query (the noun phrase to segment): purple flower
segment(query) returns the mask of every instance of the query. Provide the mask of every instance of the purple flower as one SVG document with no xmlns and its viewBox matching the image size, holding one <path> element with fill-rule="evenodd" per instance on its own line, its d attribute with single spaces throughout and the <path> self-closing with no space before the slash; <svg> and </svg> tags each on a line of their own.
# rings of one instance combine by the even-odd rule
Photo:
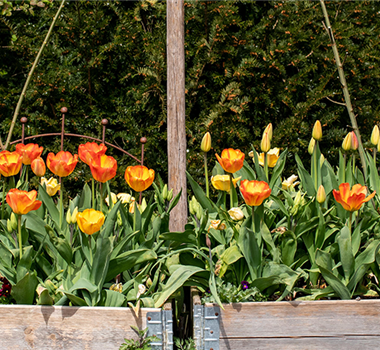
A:
<svg viewBox="0 0 380 350">
<path fill-rule="evenodd" d="M 242 290 L 247 290 L 249 287 L 249 283 L 246 281 L 242 281 L 241 284 L 242 286 Z"/>
<path fill-rule="evenodd" d="M 10 282 L 4 277 L 0 277 L 0 281 L 2 284 L 2 288 L 0 290 L 0 297 L 6 297 L 10 295 L 11 289 L 12 288 Z"/>
</svg>

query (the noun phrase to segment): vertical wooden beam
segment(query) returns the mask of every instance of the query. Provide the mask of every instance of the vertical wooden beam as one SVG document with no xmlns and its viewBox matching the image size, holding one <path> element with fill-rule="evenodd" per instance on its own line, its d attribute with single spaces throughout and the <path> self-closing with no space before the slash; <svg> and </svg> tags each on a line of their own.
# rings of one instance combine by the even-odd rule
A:
<svg viewBox="0 0 380 350">
<path fill-rule="evenodd" d="M 185 117 L 185 63 L 184 40 L 184 4 L 183 0 L 167 0 L 167 120 L 168 130 L 167 134 L 168 142 L 168 157 L 169 187 L 174 189 L 174 197 L 182 188 L 182 195 L 178 204 L 171 213 L 170 226 L 171 231 L 182 231 L 187 221 L 187 205 L 186 182 L 186 140 Z"/>
</svg>

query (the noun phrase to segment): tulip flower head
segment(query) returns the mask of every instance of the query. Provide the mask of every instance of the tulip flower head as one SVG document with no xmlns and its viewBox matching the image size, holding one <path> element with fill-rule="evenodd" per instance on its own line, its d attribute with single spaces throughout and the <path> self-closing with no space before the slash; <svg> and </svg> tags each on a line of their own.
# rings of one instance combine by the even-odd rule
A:
<svg viewBox="0 0 380 350">
<path fill-rule="evenodd" d="M 113 205 L 114 204 L 117 202 L 117 197 L 115 193 L 111 192 L 111 197 Z M 108 194 L 107 197 L 106 196 L 105 201 L 108 207 L 110 205 L 109 198 Z"/>
<path fill-rule="evenodd" d="M 321 204 L 325 202 L 326 198 L 326 194 L 325 189 L 323 185 L 320 185 L 320 187 L 318 189 L 316 198 L 317 202 Z"/>
<path fill-rule="evenodd" d="M 316 142 L 314 138 L 311 138 L 310 143 L 309 141 L 308 152 L 311 156 L 312 155 L 314 151 L 315 143 Z"/>
<path fill-rule="evenodd" d="M 358 142 L 358 140 L 356 135 L 354 131 L 351 131 L 351 149 L 353 150 L 357 150 L 359 145 Z"/>
<path fill-rule="evenodd" d="M 33 160 L 31 164 L 31 168 L 33 172 L 36 176 L 40 177 L 44 176 L 46 172 L 46 168 L 44 160 L 41 157 L 37 157 L 37 158 Z"/>
<path fill-rule="evenodd" d="M 105 155 L 100 155 L 102 156 L 97 156 L 91 160 L 89 164 L 91 171 L 92 175 L 96 181 L 103 183 L 115 177 L 117 169 L 117 161 L 113 157 Z"/>
<path fill-rule="evenodd" d="M 131 194 L 125 193 L 121 193 L 117 194 L 117 199 L 119 199 L 120 200 L 122 204 L 128 204 L 135 201 L 135 198 L 130 195 Z"/>
<path fill-rule="evenodd" d="M 52 177 L 48 180 L 44 177 L 42 177 L 41 180 L 41 186 L 44 186 L 45 184 L 47 194 L 52 197 L 53 196 L 59 191 L 61 186 L 58 182 L 57 179 Z"/>
<path fill-rule="evenodd" d="M 78 161 L 78 155 L 76 154 L 73 156 L 70 152 L 60 151 L 56 155 L 52 152 L 48 154 L 46 163 L 48 168 L 56 175 L 60 177 L 66 177 L 70 175 L 74 170 Z"/>
<path fill-rule="evenodd" d="M 221 222 L 221 220 L 211 220 L 210 225 L 208 229 L 208 231 L 212 228 L 216 230 L 222 230 L 226 229 L 226 224 Z"/>
<path fill-rule="evenodd" d="M 31 211 L 39 209 L 42 203 L 42 202 L 36 199 L 37 195 L 37 191 L 33 190 L 29 192 L 20 190 L 14 188 L 10 190 L 6 196 L 6 201 L 11 208 L 14 213 L 18 215 L 23 215 L 28 213 Z"/>
<path fill-rule="evenodd" d="M 19 173 L 21 168 L 22 162 L 22 157 L 19 153 L 15 152 L 4 151 L 0 152 L 0 174 L 6 177 L 14 176 L 15 175 Z"/>
<path fill-rule="evenodd" d="M 260 206 L 265 199 L 269 197 L 271 193 L 271 189 L 270 189 L 268 184 L 264 181 L 260 181 L 254 180 L 250 181 L 246 180 L 242 180 L 240 186 L 240 190 L 243 196 L 245 203 L 250 206 Z"/>
<path fill-rule="evenodd" d="M 17 144 L 16 147 L 16 152 L 20 154 L 22 157 L 22 163 L 25 165 L 31 165 L 32 161 L 37 158 L 41 156 L 43 149 L 43 147 L 41 147 L 37 144 L 36 144 L 30 143 L 32 144 L 25 144 L 27 145 L 21 144 Z"/>
<path fill-rule="evenodd" d="M 102 225 L 104 224 L 105 218 L 104 214 L 102 212 L 92 209 L 87 209 L 82 212 L 77 213 L 77 223 L 81 231 L 88 235 L 91 235 L 99 231 L 100 231 Z"/>
<path fill-rule="evenodd" d="M 145 190 L 150 186 L 151 186 L 154 180 L 155 174 L 154 170 L 141 165 L 135 166 L 130 166 L 126 168 L 125 175 L 125 179 L 128 184 L 131 188 L 137 192 L 141 192 Z"/>
<path fill-rule="evenodd" d="M 216 175 L 212 177 L 211 178 L 211 182 L 214 188 L 218 190 L 229 192 L 230 190 L 230 176 L 228 175 Z M 232 179 L 234 186 L 235 188 L 237 183 L 241 178 L 242 177 L 240 177 Z"/>
<path fill-rule="evenodd" d="M 107 150 L 107 148 L 104 144 L 100 144 L 100 145 L 94 142 L 86 142 L 88 143 L 79 145 L 78 152 L 79 157 L 82 161 L 88 165 L 90 165 L 91 161 L 98 156 L 100 156 L 104 155 Z"/>
<path fill-rule="evenodd" d="M 268 135 L 269 139 L 270 142 L 272 140 L 273 132 L 273 128 L 272 123 L 269 123 L 265 129 L 263 135 L 263 137 L 266 133 Z"/>
<path fill-rule="evenodd" d="M 201 150 L 206 153 L 210 151 L 211 147 L 211 136 L 209 132 L 207 132 L 204 136 L 201 143 Z"/>
<path fill-rule="evenodd" d="M 371 137 L 370 142 L 371 140 L 372 145 L 377 146 L 379 142 L 380 138 L 380 134 L 379 129 L 377 125 L 375 125 L 372 131 Z"/>
<path fill-rule="evenodd" d="M 265 153 L 269 151 L 271 146 L 271 141 L 268 133 L 264 133 L 263 138 L 262 136 L 261 147 L 261 151 Z"/>
<path fill-rule="evenodd" d="M 232 219 L 237 221 L 241 220 L 245 217 L 243 212 L 240 208 L 236 207 L 229 209 L 228 212 L 229 214 Z"/>
<path fill-rule="evenodd" d="M 350 191 L 350 183 L 343 183 L 339 185 L 339 190 L 333 190 L 333 195 L 336 201 L 342 205 L 344 209 L 350 212 L 356 211 L 360 209 L 363 203 L 367 202 L 376 195 L 376 191 L 366 197 L 367 193 L 367 187 L 357 184 L 354 185 Z"/>
<path fill-rule="evenodd" d="M 343 150 L 347 151 L 351 150 L 352 136 L 351 132 L 349 132 L 344 139 L 342 145 Z"/>
<path fill-rule="evenodd" d="M 295 189 L 293 188 L 301 182 L 295 180 L 299 179 L 297 178 L 299 177 L 295 175 L 291 175 L 291 176 L 282 182 L 282 189 L 286 190 L 293 189 Z"/>
<path fill-rule="evenodd" d="M 243 166 L 244 159 L 245 157 L 244 153 L 239 150 L 235 150 L 231 148 L 227 149 L 222 150 L 221 158 L 217 153 L 216 156 L 218 161 L 224 170 L 229 173 L 234 173 L 241 169 Z"/>
<path fill-rule="evenodd" d="M 317 141 L 320 141 L 322 138 L 322 128 L 321 124 L 319 120 L 317 120 L 314 125 L 312 133 L 312 137 Z"/>
<path fill-rule="evenodd" d="M 267 155 L 268 167 L 272 168 L 275 167 L 276 164 L 279 158 L 280 149 L 278 148 L 272 148 L 274 149 L 270 149 L 266 154 Z M 258 156 L 260 166 L 264 166 L 264 157 L 265 153 L 263 152 L 264 153 L 260 153 L 259 158 Z"/>
</svg>

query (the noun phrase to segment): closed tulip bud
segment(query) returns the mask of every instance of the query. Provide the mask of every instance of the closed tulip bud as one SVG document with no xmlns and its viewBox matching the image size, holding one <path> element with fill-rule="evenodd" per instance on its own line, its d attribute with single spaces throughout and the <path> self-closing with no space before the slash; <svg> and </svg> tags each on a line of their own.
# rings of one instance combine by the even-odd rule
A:
<svg viewBox="0 0 380 350">
<path fill-rule="evenodd" d="M 321 124 L 319 120 L 317 120 L 314 125 L 312 133 L 312 137 L 317 141 L 320 141 L 322 138 L 322 128 Z"/>
<path fill-rule="evenodd" d="M 162 196 L 164 200 L 166 200 L 168 195 L 168 188 L 167 184 L 165 184 L 162 191 Z"/>
<path fill-rule="evenodd" d="M 313 154 L 315 145 L 315 139 L 313 138 L 311 138 L 308 148 L 308 152 L 311 156 Z"/>
<path fill-rule="evenodd" d="M 190 212 L 192 215 L 196 215 L 198 208 L 199 204 L 196 199 L 195 196 L 192 196 L 191 200 L 189 202 L 189 208 Z"/>
<path fill-rule="evenodd" d="M 13 231 L 10 219 L 7 219 L 7 229 L 9 233 L 12 233 Z"/>
<path fill-rule="evenodd" d="M 78 207 L 75 207 L 71 215 L 71 221 L 74 225 L 77 221 Z"/>
<path fill-rule="evenodd" d="M 169 192 L 168 190 L 167 200 L 170 201 L 171 201 L 171 200 L 173 197 L 173 190 L 172 188 Z"/>
<path fill-rule="evenodd" d="M 319 185 L 321 186 L 318 188 L 316 199 L 318 203 L 323 204 L 326 199 L 326 193 L 323 185 Z"/>
<path fill-rule="evenodd" d="M 323 154 L 321 154 L 320 159 L 320 166 L 322 166 L 325 160 L 325 158 Z"/>
<path fill-rule="evenodd" d="M 377 146 L 377 151 L 380 152 L 380 139 L 379 142 Z"/>
<path fill-rule="evenodd" d="M 71 216 L 70 209 L 67 210 L 66 218 L 66 222 L 69 224 L 71 224 Z"/>
<path fill-rule="evenodd" d="M 271 123 L 269 123 L 265 129 L 263 135 L 264 136 L 265 134 L 269 134 L 268 135 L 270 141 L 272 140 L 273 132 L 273 128 Z"/>
<path fill-rule="evenodd" d="M 211 147 L 211 136 L 209 132 L 207 132 L 204 136 L 201 143 L 201 150 L 206 153 L 210 151 Z"/>
<path fill-rule="evenodd" d="M 12 212 L 10 218 L 11 222 L 11 226 L 13 230 L 16 230 L 18 226 L 16 215 Z"/>
<path fill-rule="evenodd" d="M 206 236 L 206 244 L 208 248 L 211 248 L 211 241 L 207 233 Z"/>
<path fill-rule="evenodd" d="M 200 204 L 198 202 L 198 206 L 196 211 L 196 215 L 199 221 L 200 220 L 201 220 L 203 212 L 203 210 Z"/>
<path fill-rule="evenodd" d="M 138 206 L 138 208 L 141 214 L 142 213 L 143 213 L 147 207 L 147 204 L 145 198 L 143 198 L 141 205 Z"/>
<path fill-rule="evenodd" d="M 380 134 L 379 129 L 377 125 L 375 125 L 372 131 L 371 138 L 371 143 L 375 146 L 377 146 L 379 142 L 380 136 Z"/>
<path fill-rule="evenodd" d="M 352 132 L 348 133 L 344 139 L 342 144 L 342 148 L 346 151 L 349 151 L 351 148 L 351 144 L 352 140 L 351 142 L 352 135 L 351 137 L 351 133 Z"/>
<path fill-rule="evenodd" d="M 264 133 L 261 143 L 261 151 L 265 153 L 267 153 L 270 149 L 271 145 L 270 140 L 268 133 L 266 133 L 265 135 Z"/>
<path fill-rule="evenodd" d="M 351 149 L 353 150 L 357 150 L 359 145 L 358 142 L 358 140 L 356 135 L 354 131 L 352 131 L 351 134 Z"/>
<path fill-rule="evenodd" d="M 31 163 L 31 168 L 33 172 L 36 176 L 40 177 L 44 176 L 46 172 L 46 168 L 44 160 L 40 157 L 36 157 Z"/>
</svg>

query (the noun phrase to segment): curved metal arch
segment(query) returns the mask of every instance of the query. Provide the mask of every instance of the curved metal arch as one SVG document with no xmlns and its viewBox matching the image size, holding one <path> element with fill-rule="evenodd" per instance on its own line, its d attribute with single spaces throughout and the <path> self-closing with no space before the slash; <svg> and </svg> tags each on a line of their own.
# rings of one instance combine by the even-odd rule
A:
<svg viewBox="0 0 380 350">
<path fill-rule="evenodd" d="M 124 153 L 132 158 L 141 164 L 143 164 L 143 160 L 141 160 L 119 147 L 108 142 L 104 141 L 104 143 L 108 146 L 110 146 Z M 75 137 L 83 138 L 103 143 L 103 141 L 99 139 L 92 137 L 83 135 L 67 133 L 64 133 L 64 136 L 68 136 Z M 25 137 L 24 136 L 24 140 L 25 140 L 42 137 L 55 136 L 61 136 L 61 133 L 49 133 L 45 134 L 42 134 Z M 24 141 L 21 138 L 10 143 L 11 144 L 16 144 Z"/>
</svg>

